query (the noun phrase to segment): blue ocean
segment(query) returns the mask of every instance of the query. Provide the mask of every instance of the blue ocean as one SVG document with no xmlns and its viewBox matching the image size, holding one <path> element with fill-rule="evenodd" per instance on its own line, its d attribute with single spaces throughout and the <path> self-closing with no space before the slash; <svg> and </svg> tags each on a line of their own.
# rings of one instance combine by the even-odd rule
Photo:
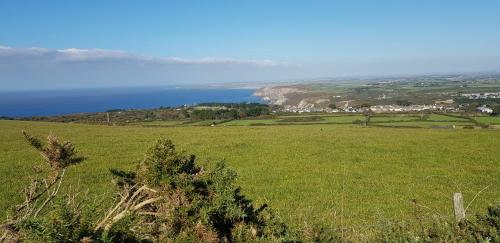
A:
<svg viewBox="0 0 500 243">
<path fill-rule="evenodd" d="M 147 88 L 122 88 L 91 90 L 74 90 L 52 91 L 22 92 L 6 92 L 0 93 L 0 116 L 16 117 L 60 115 L 66 114 L 88 112 L 98 112 L 113 109 L 142 109 L 164 107 L 170 106 L 173 107 L 184 105 L 193 105 L 205 102 L 261 102 L 260 98 L 252 95 L 254 91 L 253 89 L 235 89 L 213 88 L 202 89 L 200 88 L 178 88 L 151 87 Z"/>
</svg>

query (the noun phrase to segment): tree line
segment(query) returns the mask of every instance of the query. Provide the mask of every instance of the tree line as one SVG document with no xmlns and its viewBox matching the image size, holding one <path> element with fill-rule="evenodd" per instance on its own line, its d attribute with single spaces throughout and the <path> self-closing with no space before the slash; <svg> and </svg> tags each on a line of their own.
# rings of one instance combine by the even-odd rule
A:
<svg viewBox="0 0 500 243">
<path fill-rule="evenodd" d="M 194 109 L 190 112 L 190 116 L 192 119 L 205 120 L 228 120 L 262 116 L 270 114 L 270 108 L 267 104 L 253 103 L 201 103 Z"/>
</svg>

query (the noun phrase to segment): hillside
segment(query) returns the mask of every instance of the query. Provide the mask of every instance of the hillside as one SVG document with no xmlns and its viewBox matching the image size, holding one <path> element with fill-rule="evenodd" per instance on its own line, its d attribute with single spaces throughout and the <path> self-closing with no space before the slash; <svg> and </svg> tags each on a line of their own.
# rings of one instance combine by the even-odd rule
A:
<svg viewBox="0 0 500 243">
<path fill-rule="evenodd" d="M 352 228 L 358 232 L 370 232 L 380 220 L 409 218 L 414 209 L 411 205 L 413 199 L 430 209 L 422 209 L 426 215 L 440 215 L 451 219 L 451 196 L 453 192 L 463 192 L 466 204 L 482 189 L 489 186 L 471 205 L 469 213 L 485 209 L 486 205 L 500 201 L 500 191 L 495 185 L 500 185 L 500 149 L 500 131 L 480 129 L 454 129 L 446 130 L 426 129 L 361 127 L 353 125 L 334 125 L 328 124 L 283 126 L 157 127 L 106 126 L 16 121 L 0 121 L 0 210 L 3 218 L 6 209 L 20 200 L 18 191 L 31 174 L 31 162 L 40 161 L 37 153 L 29 148 L 23 140 L 20 132 L 23 128 L 42 138 L 52 132 L 63 139 L 72 141 L 88 160 L 70 171 L 67 182 L 82 188 L 89 188 L 90 195 L 98 196 L 112 191 L 110 168 L 132 169 L 142 157 L 145 150 L 158 137 L 170 137 L 180 148 L 198 154 L 203 162 L 224 160 L 239 173 L 238 181 L 244 192 L 257 202 L 268 202 L 285 219 L 295 224 L 321 223 Z"/>
<path fill-rule="evenodd" d="M 407 105 L 411 104 L 420 105 L 442 104 L 451 107 L 457 107 L 470 104 L 475 105 L 488 105 L 494 107 L 500 105 L 500 75 L 493 73 L 491 74 L 481 74 L 431 75 L 423 75 L 377 78 L 363 78 L 350 80 L 332 79 L 306 81 L 289 84 L 268 85 L 257 90 L 254 94 L 273 105 L 281 105 L 298 109 L 315 108 L 321 111 L 329 107 L 347 107 L 402 104 Z"/>
</svg>

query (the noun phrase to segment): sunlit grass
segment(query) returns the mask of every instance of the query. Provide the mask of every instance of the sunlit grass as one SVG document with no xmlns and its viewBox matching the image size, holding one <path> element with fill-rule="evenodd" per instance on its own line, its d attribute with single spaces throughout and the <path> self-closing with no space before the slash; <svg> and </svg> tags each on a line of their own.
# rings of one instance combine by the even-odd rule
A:
<svg viewBox="0 0 500 243">
<path fill-rule="evenodd" d="M 466 126 L 474 126 L 475 124 L 471 122 L 467 122 L 457 121 L 456 122 L 450 121 L 442 121 L 438 122 L 434 121 L 410 121 L 406 122 L 398 122 L 382 123 L 378 123 L 375 125 L 382 126 L 400 126 L 404 127 L 408 126 L 426 128 L 436 127 L 453 126 L 459 127 Z"/>
<path fill-rule="evenodd" d="M 430 114 L 427 120 L 432 121 L 462 121 L 466 122 L 469 120 L 456 116 L 448 116 L 437 114 Z"/>
<path fill-rule="evenodd" d="M 411 216 L 411 200 L 416 199 L 421 204 L 446 217 L 452 217 L 451 196 L 453 192 L 462 192 L 467 203 L 483 188 L 490 185 L 471 205 L 470 213 L 484 209 L 489 203 L 500 202 L 500 151 L 500 130 L 426 129 L 361 127 L 356 125 L 332 125 L 214 126 L 170 127 L 104 126 L 34 122 L 0 121 L 0 216 L 4 216 L 5 210 L 21 200 L 20 190 L 32 173 L 32 165 L 41 163 L 39 155 L 22 140 L 21 130 L 26 129 L 35 135 L 44 137 L 51 132 L 64 139 L 72 141 L 88 160 L 69 171 L 66 185 L 78 185 L 83 189 L 88 188 L 91 195 L 111 194 L 113 187 L 108 170 L 112 168 L 130 169 L 135 167 L 147 148 L 159 137 L 170 137 L 180 148 L 198 155 L 201 162 L 224 160 L 239 173 L 238 182 L 249 197 L 260 203 L 267 202 L 295 226 L 307 223 L 321 223 L 337 226 L 343 224 L 361 231 L 368 230 L 381 219 L 404 219 Z"/>
<path fill-rule="evenodd" d="M 500 116 L 493 117 L 491 116 L 478 116 L 473 118 L 480 123 L 485 124 L 500 125 Z"/>
</svg>

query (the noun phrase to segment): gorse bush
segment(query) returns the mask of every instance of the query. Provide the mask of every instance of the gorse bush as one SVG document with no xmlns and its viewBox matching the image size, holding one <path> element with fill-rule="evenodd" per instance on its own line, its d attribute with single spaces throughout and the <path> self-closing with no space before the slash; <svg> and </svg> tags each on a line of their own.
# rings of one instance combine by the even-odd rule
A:
<svg viewBox="0 0 500 243">
<path fill-rule="evenodd" d="M 280 239 L 290 234 L 287 226 L 283 223 L 264 205 L 256 208 L 241 192 L 240 188 L 235 185 L 236 173 L 226 167 L 223 162 L 219 162 L 210 170 L 197 166 L 195 156 L 178 153 L 170 140 L 160 139 L 148 151 L 135 172 L 112 171 L 116 178 L 116 183 L 121 193 L 122 197 L 117 204 L 118 210 L 112 212 L 101 221 L 96 229 L 108 230 L 117 222 L 126 217 L 130 217 L 128 228 L 132 229 L 138 238 L 163 241 L 170 240 L 187 240 L 212 242 L 225 241 L 234 241 L 241 237 L 250 237 L 254 239 Z"/>
<path fill-rule="evenodd" d="M 95 235 L 93 224 L 97 218 L 96 212 L 98 212 L 97 205 L 85 198 L 79 198 L 75 200 L 74 195 L 65 195 L 65 196 L 55 201 L 54 204 L 48 207 L 48 212 L 42 217 L 35 220 L 23 221 L 20 226 L 22 238 L 27 241 L 42 242 L 76 242 L 88 239 L 92 239 Z"/>
<path fill-rule="evenodd" d="M 67 141 L 61 142 L 54 136 L 50 134 L 47 138 L 47 144 L 43 144 L 40 140 L 23 131 L 23 134 L 26 140 L 33 148 L 37 150 L 46 162 L 48 166 L 48 173 L 44 173 L 43 170 L 35 169 L 35 176 L 31 178 L 30 182 L 23 192 L 25 200 L 20 204 L 15 206 L 12 211 L 11 215 L 4 224 L 0 225 L 0 230 L 2 230 L 0 237 L 0 241 L 16 241 L 21 238 L 24 229 L 28 227 L 36 226 L 41 217 L 40 214 L 43 214 L 54 200 L 58 194 L 67 168 L 75 164 L 82 162 L 85 158 L 78 155 L 76 150 L 73 144 Z"/>
<path fill-rule="evenodd" d="M 460 222 L 459 227 L 462 233 L 461 236 L 465 239 L 470 241 L 483 242 L 500 242 L 500 204 L 495 206 L 489 206 L 486 214 L 484 215 L 479 214 L 474 217 L 470 219 L 467 219 L 462 222 Z"/>
<path fill-rule="evenodd" d="M 412 224 L 408 222 L 389 222 L 382 227 L 374 240 L 377 242 L 500 242 L 500 205 L 489 206 L 486 214 L 478 214 L 457 223 L 435 217 L 422 224 L 422 221 L 417 224 Z"/>
<path fill-rule="evenodd" d="M 264 204 L 257 207 L 241 193 L 241 189 L 235 184 L 236 173 L 227 167 L 224 162 L 218 162 L 209 170 L 197 165 L 195 156 L 177 152 L 172 142 L 167 139 L 159 139 L 147 152 L 135 171 L 111 170 L 119 195 L 111 209 L 97 216 L 98 204 L 90 202 L 88 198 L 65 195 L 50 203 L 44 203 L 45 207 L 44 214 L 37 217 L 15 217 L 2 226 L 2 240 L 19 241 L 73 242 L 80 241 L 113 242 L 131 242 L 182 241 L 199 242 L 254 241 L 281 241 L 297 237 L 281 219 Z M 74 146 L 68 142 L 60 143 L 54 136 L 49 136 L 49 143 L 45 146 L 37 139 L 25 133 L 29 143 L 43 154 L 56 176 L 58 183 L 62 182 L 62 176 L 57 176 L 70 165 L 82 161 L 81 157 L 77 157 Z M 51 202 L 55 196 L 50 196 Z"/>
</svg>

